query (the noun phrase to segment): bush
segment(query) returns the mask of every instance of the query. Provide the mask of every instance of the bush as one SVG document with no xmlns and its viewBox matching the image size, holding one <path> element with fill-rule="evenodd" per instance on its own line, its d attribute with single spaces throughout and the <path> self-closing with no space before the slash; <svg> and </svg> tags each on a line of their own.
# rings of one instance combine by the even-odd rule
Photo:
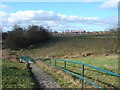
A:
<svg viewBox="0 0 120 90">
<path fill-rule="evenodd" d="M 1 35 L 3 40 L 6 39 L 7 35 L 7 32 L 3 32 L 2 35 Z"/>
<path fill-rule="evenodd" d="M 49 33 L 47 29 L 46 30 L 43 26 L 31 25 L 33 26 L 28 26 L 28 28 L 26 29 L 24 29 L 19 26 L 14 26 L 13 30 L 7 33 L 6 39 L 5 40 L 5 44 L 8 48 L 16 50 L 23 48 L 29 47 L 28 46 L 33 44 L 37 44 L 41 42 L 43 42 L 51 38 L 52 37 Z"/>
<path fill-rule="evenodd" d="M 32 25 L 32 26 L 27 27 L 29 28 L 27 32 L 26 31 L 26 35 L 30 40 L 29 39 L 30 43 L 30 44 L 34 44 L 45 41 L 51 38 L 50 34 L 48 33 L 47 29 L 43 28 L 45 27 L 39 26 Z"/>
</svg>

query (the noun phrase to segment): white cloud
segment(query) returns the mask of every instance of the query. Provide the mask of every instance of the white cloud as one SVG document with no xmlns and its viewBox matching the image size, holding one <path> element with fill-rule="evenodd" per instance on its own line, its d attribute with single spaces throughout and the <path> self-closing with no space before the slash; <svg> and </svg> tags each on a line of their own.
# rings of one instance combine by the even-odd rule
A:
<svg viewBox="0 0 120 90">
<path fill-rule="evenodd" d="M 4 4 L 0 4 L 0 10 L 9 10 L 11 8 L 9 6 Z"/>
<path fill-rule="evenodd" d="M 100 5 L 99 6 L 100 8 L 105 9 L 117 9 L 118 7 L 118 3 L 120 0 L 108 0 L 106 1 Z"/>
<path fill-rule="evenodd" d="M 2 11 L 0 11 L 0 16 L 1 18 L 7 16 L 7 13 Z"/>
<path fill-rule="evenodd" d="M 10 13 L 10 17 L 8 18 L 9 22 L 13 22 L 26 21 L 32 21 L 30 20 L 34 21 L 32 20 L 37 21 L 52 21 L 67 22 L 75 22 L 90 21 L 88 22 L 92 21 L 95 21 L 100 19 L 96 17 L 88 17 L 74 16 L 71 15 L 71 16 L 60 14 L 62 13 L 54 14 L 53 11 L 46 11 L 40 10 L 38 11 L 19 11 L 15 13 Z"/>
<path fill-rule="evenodd" d="M 0 18 L 2 18 L 2 23 L 1 22 L 0 25 L 1 25 L 6 28 L 6 27 L 10 27 L 14 25 L 14 24 L 18 24 L 19 22 L 22 26 L 26 26 L 30 24 L 41 25 L 45 26 L 49 26 L 53 29 L 60 30 L 70 29 L 74 29 L 78 30 L 80 29 L 87 30 L 89 27 L 89 31 L 91 27 L 91 31 L 94 27 L 96 30 L 99 29 L 101 29 L 101 27 L 106 28 L 104 27 L 113 26 L 117 24 L 117 17 L 100 18 L 96 17 L 86 17 L 71 15 L 66 15 L 59 13 L 55 13 L 52 11 L 48 11 L 40 10 L 36 11 L 32 10 L 27 11 L 20 11 L 13 13 L 9 13 L 9 14 L 5 12 L 1 11 L 0 12 Z M 95 26 L 97 27 L 96 29 Z"/>
<path fill-rule="evenodd" d="M 103 18 L 100 20 L 104 23 L 111 24 L 116 24 L 117 26 L 118 22 L 118 17 L 114 16 L 111 17 Z"/>
<path fill-rule="evenodd" d="M 0 26 L 3 24 L 10 23 L 8 22 L 9 14 L 8 13 L 1 11 L 0 12 Z"/>
</svg>

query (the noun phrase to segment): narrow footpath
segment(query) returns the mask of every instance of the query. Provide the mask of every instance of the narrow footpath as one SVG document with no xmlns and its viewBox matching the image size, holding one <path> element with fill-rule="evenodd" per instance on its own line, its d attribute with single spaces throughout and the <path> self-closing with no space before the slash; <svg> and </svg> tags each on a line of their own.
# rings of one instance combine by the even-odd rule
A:
<svg viewBox="0 0 120 90">
<path fill-rule="evenodd" d="M 55 82 L 53 78 L 52 78 L 48 75 L 42 70 L 39 68 L 34 64 L 30 64 L 30 67 L 32 72 L 37 80 L 38 84 L 39 82 L 40 88 L 60 88 L 60 86 Z"/>
</svg>

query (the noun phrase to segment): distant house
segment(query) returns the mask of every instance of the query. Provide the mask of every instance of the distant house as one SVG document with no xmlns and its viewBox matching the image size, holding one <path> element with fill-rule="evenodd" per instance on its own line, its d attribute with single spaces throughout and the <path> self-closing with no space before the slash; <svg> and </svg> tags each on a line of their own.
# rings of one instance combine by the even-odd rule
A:
<svg viewBox="0 0 120 90">
<path fill-rule="evenodd" d="M 117 33 L 117 31 L 93 31 L 90 33 L 95 34 L 106 34 L 113 33 Z"/>
<path fill-rule="evenodd" d="M 69 33 L 78 34 L 83 34 L 87 32 L 85 31 L 72 31 Z"/>
</svg>

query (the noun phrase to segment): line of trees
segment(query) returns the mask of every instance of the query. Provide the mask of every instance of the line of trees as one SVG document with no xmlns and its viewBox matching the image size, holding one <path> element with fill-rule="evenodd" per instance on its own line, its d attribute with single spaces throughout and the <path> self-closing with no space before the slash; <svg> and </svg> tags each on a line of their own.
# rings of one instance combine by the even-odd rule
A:
<svg viewBox="0 0 120 90">
<path fill-rule="evenodd" d="M 5 33 L 2 33 L 2 38 L 4 41 L 4 43 L 6 47 L 14 50 L 18 50 L 24 48 L 25 48 L 33 44 L 38 44 L 38 43 L 46 41 L 52 38 L 52 35 L 48 32 L 50 31 L 42 26 L 33 25 L 29 25 L 26 29 L 21 27 L 17 25 L 16 24 L 13 28 L 13 30 Z"/>
</svg>

